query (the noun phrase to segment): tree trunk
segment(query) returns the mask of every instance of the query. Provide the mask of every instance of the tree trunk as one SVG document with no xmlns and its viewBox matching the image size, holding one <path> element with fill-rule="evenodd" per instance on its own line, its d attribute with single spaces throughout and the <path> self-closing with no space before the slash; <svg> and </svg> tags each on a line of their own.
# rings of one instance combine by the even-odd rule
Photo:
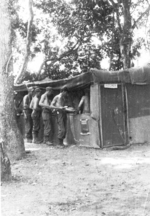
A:
<svg viewBox="0 0 150 216">
<path fill-rule="evenodd" d="M 124 23 L 121 37 L 120 42 L 120 49 L 123 65 L 123 67 L 124 69 L 129 68 L 131 67 L 130 54 L 131 50 L 132 36 L 132 32 L 131 19 L 130 8 L 131 4 L 131 0 L 122 0 L 123 6 Z"/>
<path fill-rule="evenodd" d="M 7 151 L 7 153 L 10 159 L 20 159 L 25 153 L 25 151 L 23 139 L 18 128 L 17 127 L 14 110 L 14 100 L 13 89 L 14 81 L 12 73 L 13 71 L 11 53 L 11 27 L 10 16 L 8 6 L 9 8 L 9 0 L 1 0 L 0 7 L 0 21 L 1 19 L 0 28 L 0 33 L 1 31 L 0 38 L 0 137 L 4 142 L 5 143 L 4 147 L 4 151 Z"/>
<path fill-rule="evenodd" d="M 1 169 L 1 180 L 7 181 L 11 179 L 11 170 L 10 161 L 7 155 L 6 154 L 5 150 L 4 149 L 5 144 L 4 143 L 1 139 L 0 144 L 0 154 L 1 160 L 0 158 L 1 165 L 0 163 L 1 167 L 0 165 Z"/>
</svg>

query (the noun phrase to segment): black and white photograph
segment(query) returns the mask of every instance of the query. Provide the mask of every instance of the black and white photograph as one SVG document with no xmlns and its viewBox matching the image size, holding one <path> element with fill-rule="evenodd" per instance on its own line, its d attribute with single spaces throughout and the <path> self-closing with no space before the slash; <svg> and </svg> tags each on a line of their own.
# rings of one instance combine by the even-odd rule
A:
<svg viewBox="0 0 150 216">
<path fill-rule="evenodd" d="M 150 0 L 0 0 L 0 148 L 1 166 L 0 197 L 0 216 L 150 216 Z"/>
</svg>

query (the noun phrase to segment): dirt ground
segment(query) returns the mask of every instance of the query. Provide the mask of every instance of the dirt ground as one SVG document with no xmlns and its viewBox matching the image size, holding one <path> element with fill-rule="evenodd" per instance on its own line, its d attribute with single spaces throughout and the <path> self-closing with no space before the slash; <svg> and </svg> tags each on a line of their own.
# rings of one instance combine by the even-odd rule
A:
<svg viewBox="0 0 150 216">
<path fill-rule="evenodd" d="M 113 151 L 107 150 L 90 149 L 73 146 L 64 149 L 60 149 L 44 145 L 26 144 L 26 150 L 30 151 L 24 159 L 12 164 L 13 179 L 11 182 L 3 183 L 1 187 L 2 189 L 2 216 L 82 216 L 150 216 L 150 145 L 138 145 L 132 146 L 128 149 L 124 150 L 117 150 Z"/>
</svg>

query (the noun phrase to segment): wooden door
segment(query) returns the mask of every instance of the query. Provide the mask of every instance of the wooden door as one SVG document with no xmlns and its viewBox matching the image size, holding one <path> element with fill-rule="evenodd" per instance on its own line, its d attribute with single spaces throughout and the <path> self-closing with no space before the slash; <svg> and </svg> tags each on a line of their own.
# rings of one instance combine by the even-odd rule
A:
<svg viewBox="0 0 150 216">
<path fill-rule="evenodd" d="M 117 145 L 125 145 L 126 143 L 127 137 L 126 122 L 127 114 L 126 116 L 125 102 L 125 98 L 123 88 L 121 85 L 116 85 L 116 88 L 108 88 L 109 84 L 106 88 L 104 84 L 101 87 L 101 109 L 102 129 L 103 147 L 105 147 Z"/>
</svg>

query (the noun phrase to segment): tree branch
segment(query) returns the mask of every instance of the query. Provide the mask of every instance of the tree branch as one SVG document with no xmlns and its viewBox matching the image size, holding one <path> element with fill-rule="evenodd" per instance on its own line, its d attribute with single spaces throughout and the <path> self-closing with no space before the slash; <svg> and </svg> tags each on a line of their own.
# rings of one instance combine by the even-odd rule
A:
<svg viewBox="0 0 150 216">
<path fill-rule="evenodd" d="M 32 30 L 33 16 L 33 12 L 32 8 L 33 2 L 32 0 L 28 0 L 29 13 L 28 24 L 27 32 L 26 45 L 26 49 L 25 53 L 24 62 L 22 65 L 20 72 L 19 71 L 18 75 L 15 80 L 15 83 L 19 84 L 20 83 L 23 81 L 25 71 L 26 71 L 29 58 L 30 54 L 30 47 L 32 39 Z"/>
<path fill-rule="evenodd" d="M 142 13 L 136 21 L 135 20 L 133 25 L 132 28 L 133 30 L 137 25 L 138 22 L 150 11 L 150 4 L 147 9 Z"/>
<path fill-rule="evenodd" d="M 112 0 L 109 0 L 112 4 L 116 12 L 117 17 L 117 21 L 120 32 L 121 34 L 122 30 L 122 27 L 121 26 L 119 16 L 120 18 L 119 13 L 117 7 L 118 7 L 116 3 Z"/>
<path fill-rule="evenodd" d="M 77 49 L 78 49 L 81 42 L 77 42 L 71 49 L 63 53 L 58 57 L 49 59 L 48 59 L 44 62 L 46 63 L 50 61 L 53 61 L 49 64 L 51 65 L 58 61 L 59 61 L 63 58 L 68 56 L 73 52 L 77 51 Z"/>
<path fill-rule="evenodd" d="M 40 70 L 38 75 L 38 79 L 39 81 L 47 77 L 48 75 L 47 73 L 43 74 L 41 74 L 42 67 L 48 62 L 51 61 L 50 65 L 49 63 L 49 67 L 50 67 L 56 63 L 58 61 L 59 61 L 64 58 L 72 54 L 72 53 L 77 51 L 81 43 L 81 41 L 78 41 L 71 49 L 61 54 L 59 57 L 48 59 L 44 61 L 43 62 L 40 68 Z"/>
</svg>

